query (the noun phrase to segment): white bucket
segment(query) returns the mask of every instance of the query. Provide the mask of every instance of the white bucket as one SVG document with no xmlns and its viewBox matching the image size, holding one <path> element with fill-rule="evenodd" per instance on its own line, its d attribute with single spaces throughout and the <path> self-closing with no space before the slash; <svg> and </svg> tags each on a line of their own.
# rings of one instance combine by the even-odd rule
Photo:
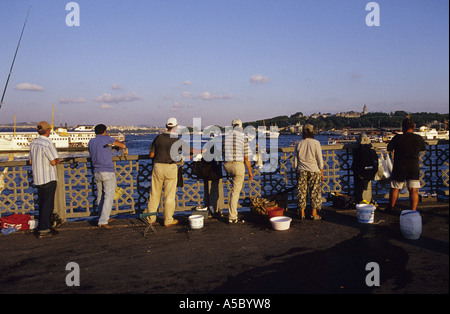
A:
<svg viewBox="0 0 450 314">
<path fill-rule="evenodd" d="M 376 208 L 374 205 L 368 204 L 357 204 L 356 206 L 357 212 L 357 216 L 358 222 L 363 223 L 373 223 L 374 221 L 374 213 Z"/>
<path fill-rule="evenodd" d="M 400 215 L 400 229 L 403 236 L 407 239 L 411 239 L 415 240 L 419 238 L 422 232 L 422 220 L 419 212 L 411 210 L 403 210 Z"/>
<path fill-rule="evenodd" d="M 191 215 L 190 217 L 189 215 L 190 228 L 193 229 L 200 229 L 203 227 L 204 223 L 204 217 L 201 215 Z"/>
<path fill-rule="evenodd" d="M 282 216 L 278 216 L 270 218 L 270 221 L 272 225 L 273 229 L 281 231 L 283 230 L 287 230 L 290 228 L 290 224 L 292 220 L 290 217 Z"/>
</svg>

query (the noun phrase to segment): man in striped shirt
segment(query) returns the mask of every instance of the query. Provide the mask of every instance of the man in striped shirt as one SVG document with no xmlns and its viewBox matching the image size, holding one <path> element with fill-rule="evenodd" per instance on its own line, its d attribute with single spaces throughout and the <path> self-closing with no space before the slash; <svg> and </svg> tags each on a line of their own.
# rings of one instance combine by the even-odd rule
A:
<svg viewBox="0 0 450 314">
<path fill-rule="evenodd" d="M 243 187 L 245 174 L 245 169 L 247 169 L 249 176 L 249 181 L 253 180 L 253 175 L 251 167 L 251 159 L 250 161 L 251 152 L 247 138 L 242 131 L 242 121 L 239 119 L 234 119 L 232 122 L 233 129 L 231 133 L 225 136 L 225 159 L 224 170 L 230 175 L 232 183 L 231 199 L 229 201 L 229 223 L 238 223 L 238 214 L 237 209 L 240 193 Z"/>
<path fill-rule="evenodd" d="M 32 166 L 33 179 L 38 191 L 39 221 L 37 235 L 40 238 L 57 234 L 56 230 L 51 228 L 50 218 L 54 208 L 54 201 L 57 182 L 57 174 L 56 165 L 60 163 L 59 156 L 53 143 L 49 138 L 51 130 L 49 123 L 45 121 L 37 123 L 37 130 L 40 136 L 32 142 L 30 144 L 30 162 Z"/>
</svg>

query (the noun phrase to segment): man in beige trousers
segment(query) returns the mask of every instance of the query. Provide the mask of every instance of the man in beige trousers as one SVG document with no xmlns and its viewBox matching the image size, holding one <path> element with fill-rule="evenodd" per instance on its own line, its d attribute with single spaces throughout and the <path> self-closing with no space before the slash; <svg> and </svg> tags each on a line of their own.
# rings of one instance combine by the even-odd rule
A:
<svg viewBox="0 0 450 314">
<path fill-rule="evenodd" d="M 175 208 L 175 200 L 177 188 L 177 180 L 178 166 L 171 156 L 170 152 L 172 145 L 176 143 L 179 139 L 175 132 L 178 124 L 176 118 L 169 118 L 166 124 L 167 131 L 157 136 L 153 141 L 150 148 L 150 158 L 154 161 L 151 182 L 151 187 L 148 206 L 148 213 L 155 213 L 159 207 L 162 191 L 164 187 L 164 196 L 165 204 L 163 212 L 164 226 L 169 227 L 178 224 L 178 220 L 173 219 Z M 156 220 L 156 216 L 152 215 L 149 221 L 153 224 Z"/>
<path fill-rule="evenodd" d="M 231 197 L 229 201 L 229 223 L 236 223 L 239 221 L 237 207 L 241 190 L 242 190 L 245 176 L 245 169 L 247 169 L 249 176 L 249 181 L 253 180 L 253 175 L 251 167 L 251 162 L 250 160 L 251 152 L 247 138 L 242 131 L 242 121 L 238 119 L 233 119 L 232 124 L 233 128 L 232 132 L 225 137 L 225 159 L 224 170 L 231 176 L 232 186 Z"/>
</svg>

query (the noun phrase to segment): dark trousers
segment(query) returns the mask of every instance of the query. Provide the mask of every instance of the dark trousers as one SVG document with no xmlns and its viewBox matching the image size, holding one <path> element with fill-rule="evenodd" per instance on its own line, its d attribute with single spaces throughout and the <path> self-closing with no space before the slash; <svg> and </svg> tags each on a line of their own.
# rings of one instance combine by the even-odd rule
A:
<svg viewBox="0 0 450 314">
<path fill-rule="evenodd" d="M 39 214 L 39 218 L 38 231 L 46 231 L 50 230 L 51 226 L 50 219 L 52 213 L 54 209 L 54 201 L 57 181 L 51 181 L 47 183 L 42 185 L 37 185 L 38 195 Z"/>
</svg>

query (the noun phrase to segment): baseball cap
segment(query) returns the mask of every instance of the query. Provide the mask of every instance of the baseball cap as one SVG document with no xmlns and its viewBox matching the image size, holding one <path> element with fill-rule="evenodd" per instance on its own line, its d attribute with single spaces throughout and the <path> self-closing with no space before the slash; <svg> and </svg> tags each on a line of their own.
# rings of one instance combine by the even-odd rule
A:
<svg viewBox="0 0 450 314">
<path fill-rule="evenodd" d="M 174 127 L 178 125 L 177 119 L 172 117 L 173 118 L 169 118 L 167 121 L 166 126 L 169 127 Z"/>
<path fill-rule="evenodd" d="M 51 127 L 47 121 L 42 121 L 37 124 L 37 129 L 39 130 L 43 129 L 44 130 L 50 129 Z"/>
<path fill-rule="evenodd" d="M 232 121 L 232 125 L 233 127 L 237 126 L 242 127 L 242 121 L 239 119 L 235 119 Z"/>
</svg>

